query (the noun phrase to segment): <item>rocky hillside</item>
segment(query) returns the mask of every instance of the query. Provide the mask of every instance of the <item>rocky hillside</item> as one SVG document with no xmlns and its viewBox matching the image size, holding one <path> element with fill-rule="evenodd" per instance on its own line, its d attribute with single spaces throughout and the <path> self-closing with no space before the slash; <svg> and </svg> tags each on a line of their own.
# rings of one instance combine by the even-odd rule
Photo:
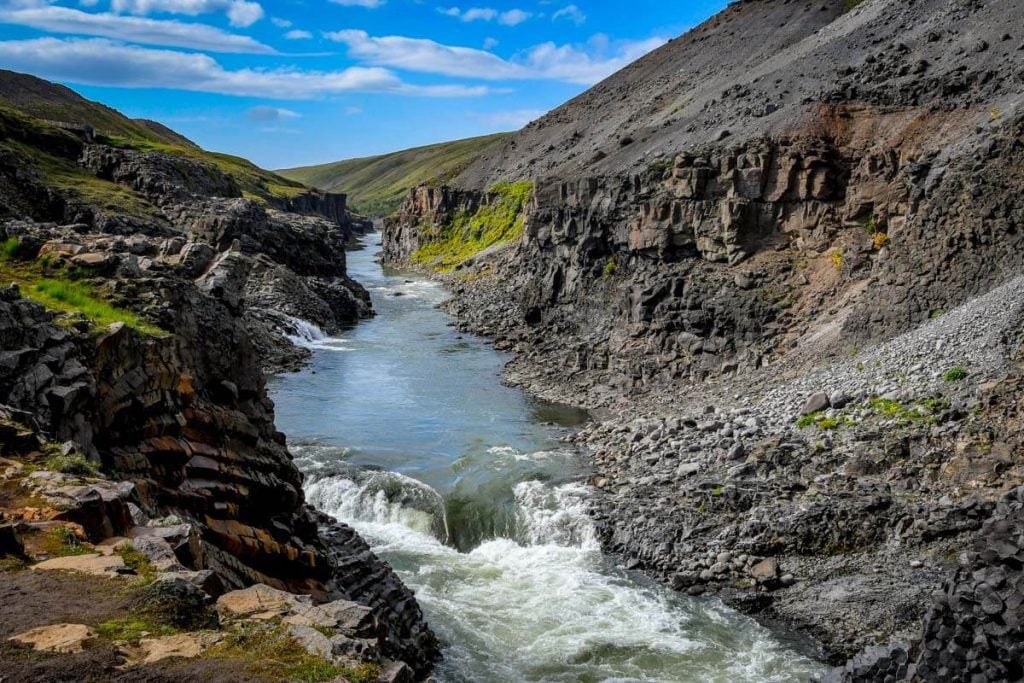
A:
<svg viewBox="0 0 1024 683">
<path fill-rule="evenodd" d="M 18 142 L 26 143 L 24 133 L 14 134 L 18 130 L 31 129 L 36 140 L 40 140 L 56 129 L 86 141 L 140 154 L 155 153 L 169 162 L 186 164 L 199 163 L 233 179 L 238 187 L 229 189 L 218 188 L 224 196 L 245 196 L 269 207 L 298 212 L 319 214 L 340 223 L 348 221 L 343 199 L 338 195 L 313 190 L 300 183 L 262 169 L 242 158 L 203 150 L 183 136 L 157 122 L 141 119 L 133 120 L 104 105 L 87 100 L 68 88 L 29 75 L 0 70 L 0 125 L 8 142 L 1 149 L 16 151 Z M 68 178 L 69 173 L 61 173 L 61 151 L 43 147 L 33 150 L 29 156 L 43 172 L 49 171 L 47 181 L 51 186 L 72 190 L 81 182 L 80 178 Z M 110 209 L 140 203 L 123 196 L 110 199 Z M 77 151 L 71 150 L 69 156 L 74 156 Z"/>
<path fill-rule="evenodd" d="M 412 188 L 427 183 L 439 185 L 450 181 L 478 159 L 485 156 L 507 138 L 507 133 L 443 143 L 377 156 L 343 161 L 314 166 L 282 170 L 278 172 L 285 177 L 325 191 L 345 193 L 349 198 L 353 209 L 365 215 L 374 216 L 387 216 L 395 211 Z"/>
<path fill-rule="evenodd" d="M 691 595 L 711 592 L 812 635 L 835 664 L 879 643 L 835 674 L 839 679 L 1012 680 L 1021 675 L 1003 650 L 1020 637 L 1018 508 L 1022 478 L 1015 437 L 1022 332 L 1024 204 L 1015 189 L 1024 179 L 1024 4 L 1013 0 L 864 0 L 751 0 L 740 2 L 519 132 L 444 188 L 417 187 L 384 232 L 386 256 L 445 272 L 457 296 L 448 305 L 467 327 L 518 353 L 508 378 L 546 396 L 589 406 L 602 420 L 580 438 L 593 457 L 598 515 L 607 549 Z M 523 229 L 470 250 L 456 237 L 467 222 L 491 227 L 509 206 L 494 188 L 531 181 L 535 189 L 516 217 Z"/>
<path fill-rule="evenodd" d="M 155 581 L 187 604 L 171 613 L 145 616 L 184 640 L 145 646 L 187 648 L 188 658 L 224 648 L 278 651 L 295 665 L 342 674 L 365 664 L 389 681 L 423 677 L 437 656 L 437 645 L 412 594 L 353 530 L 317 513 L 305 504 L 300 477 L 275 422 L 264 373 L 301 364 L 306 353 L 291 343 L 300 318 L 331 331 L 372 314 L 368 294 L 346 274 L 345 247 L 353 229 L 343 197 L 299 189 L 287 198 L 253 195 L 242 189 L 274 175 L 191 148 L 143 143 L 43 121 L 6 104 L 0 113 L 0 193 L 4 198 L 0 237 L 0 420 L 0 555 L 5 569 L 70 569 L 108 577 L 135 575 L 144 587 Z M 138 634 L 103 631 L 100 624 L 49 622 L 42 632 L 13 633 L 6 622 L 1 629 L 46 658 L 63 651 L 62 634 L 83 633 L 70 651 L 115 645 L 128 665 L 155 661 L 153 652 L 137 657 Z M 183 612 L 209 615 L 206 621 L 178 623 Z M 44 664 L 52 672 L 76 668 L 70 661 Z M 0 592 L 20 581 L 0 571 Z M 42 674 L 26 674 L 24 680 L 53 680 Z M 255 594 L 233 592 L 255 586 Z"/>
</svg>

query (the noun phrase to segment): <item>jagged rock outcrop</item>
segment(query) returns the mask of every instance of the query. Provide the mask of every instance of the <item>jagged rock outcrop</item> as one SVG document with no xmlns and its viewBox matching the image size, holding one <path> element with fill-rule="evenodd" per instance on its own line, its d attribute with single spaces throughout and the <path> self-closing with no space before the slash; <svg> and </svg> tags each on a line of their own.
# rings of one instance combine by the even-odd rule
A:
<svg viewBox="0 0 1024 683">
<path fill-rule="evenodd" d="M 93 172 L 97 177 L 129 187 L 159 206 L 178 203 L 196 196 L 229 198 L 242 196 L 242 192 L 236 180 L 211 163 L 157 152 L 144 152 L 101 145 L 85 145 L 78 160 L 79 165 Z"/>
<path fill-rule="evenodd" d="M 218 300 L 201 295 L 195 288 L 180 284 L 161 291 L 162 301 L 173 316 L 174 335 L 152 338 L 119 324 L 98 337 L 54 325 L 53 315 L 20 297 L 16 287 L 6 288 L 0 298 L 0 335 L 4 349 L 0 388 L 8 416 L 24 420 L 47 437 L 68 439 L 130 485 L 130 501 L 152 518 L 173 514 L 189 521 L 198 532 L 198 545 L 179 558 L 192 569 L 212 569 L 228 588 L 262 583 L 324 600 L 346 598 L 372 607 L 384 630 L 389 655 L 403 660 L 422 673 L 431 665 L 437 647 L 412 594 L 353 531 L 306 508 L 298 472 L 273 421 L 273 409 L 265 391 L 263 374 L 243 323 Z M 131 522 L 127 517 L 105 535 L 122 534 Z M 74 509 L 89 509 L 86 500 Z"/>
</svg>

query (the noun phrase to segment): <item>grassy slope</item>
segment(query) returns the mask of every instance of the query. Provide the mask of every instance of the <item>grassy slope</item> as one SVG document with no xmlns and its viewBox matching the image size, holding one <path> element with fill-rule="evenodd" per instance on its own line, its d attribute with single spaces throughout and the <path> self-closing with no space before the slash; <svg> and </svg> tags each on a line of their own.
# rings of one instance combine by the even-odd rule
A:
<svg viewBox="0 0 1024 683">
<path fill-rule="evenodd" d="M 374 157 L 355 159 L 321 165 L 281 170 L 280 174 L 299 182 L 331 192 L 342 192 L 349 195 L 349 204 L 356 210 L 367 215 L 387 215 L 396 210 L 410 189 L 420 184 L 446 181 L 458 175 L 469 163 L 508 136 L 508 134 L 498 134 L 427 146 Z"/>
<path fill-rule="evenodd" d="M 176 141 L 162 136 L 159 132 L 126 117 L 110 107 L 85 99 L 70 89 L 29 75 L 0 70 L 0 102 L 36 118 L 78 124 L 88 124 L 102 134 L 158 142 Z"/>
</svg>

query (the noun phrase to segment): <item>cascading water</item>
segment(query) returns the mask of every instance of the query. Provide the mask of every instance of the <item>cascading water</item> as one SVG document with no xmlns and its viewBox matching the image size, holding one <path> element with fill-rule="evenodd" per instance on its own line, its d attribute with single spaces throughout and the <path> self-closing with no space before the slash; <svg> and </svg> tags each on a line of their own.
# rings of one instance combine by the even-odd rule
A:
<svg viewBox="0 0 1024 683">
<path fill-rule="evenodd" d="M 712 600 L 682 597 L 619 569 L 601 554 L 588 510 L 591 492 L 580 481 L 585 473 L 576 454 L 559 446 L 559 438 L 578 417 L 560 407 L 536 404 L 520 393 L 500 385 L 499 372 L 506 358 L 478 340 L 460 336 L 434 306 L 445 294 L 435 283 L 383 274 L 368 250 L 352 254 L 349 270 L 370 289 L 380 315 L 348 332 L 343 340 L 311 339 L 311 344 L 342 346 L 352 353 L 315 353 L 309 371 L 275 379 L 272 388 L 282 429 L 300 440 L 292 444 L 298 466 L 307 474 L 306 493 L 312 505 L 354 526 L 414 589 L 431 624 L 446 645 L 437 680 L 480 683 L 530 681 L 807 681 L 821 670 L 752 621 Z"/>
</svg>

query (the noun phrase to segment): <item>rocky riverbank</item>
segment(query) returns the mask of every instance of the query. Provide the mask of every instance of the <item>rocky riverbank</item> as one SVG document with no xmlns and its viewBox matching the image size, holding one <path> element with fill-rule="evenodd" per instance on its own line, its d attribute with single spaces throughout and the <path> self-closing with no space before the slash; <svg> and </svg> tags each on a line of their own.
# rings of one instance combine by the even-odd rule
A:
<svg viewBox="0 0 1024 683">
<path fill-rule="evenodd" d="M 596 511 L 604 546 L 627 564 L 691 595 L 716 594 L 738 608 L 813 637 L 842 680 L 1017 680 L 1021 637 L 1020 436 L 1024 287 L 1019 226 L 1024 220 L 1018 185 L 1024 165 L 1018 79 L 1021 54 L 1002 20 L 1021 11 L 1006 4 L 875 1 L 850 10 L 842 3 L 741 3 L 531 125 L 467 170 L 452 188 L 420 188 L 384 230 L 385 255 L 399 262 L 415 256 L 467 217 L 487 218 L 487 183 L 534 177 L 536 190 L 521 215 L 522 237 L 474 254 L 444 276 L 455 294 L 446 306 L 464 327 L 517 354 L 505 377 L 536 395 L 589 408 L 597 419 L 575 439 L 592 457 Z M 783 27 L 770 37 L 786 44 L 761 43 L 765 25 Z M 689 97 L 674 104 L 676 81 Z"/>
</svg>

